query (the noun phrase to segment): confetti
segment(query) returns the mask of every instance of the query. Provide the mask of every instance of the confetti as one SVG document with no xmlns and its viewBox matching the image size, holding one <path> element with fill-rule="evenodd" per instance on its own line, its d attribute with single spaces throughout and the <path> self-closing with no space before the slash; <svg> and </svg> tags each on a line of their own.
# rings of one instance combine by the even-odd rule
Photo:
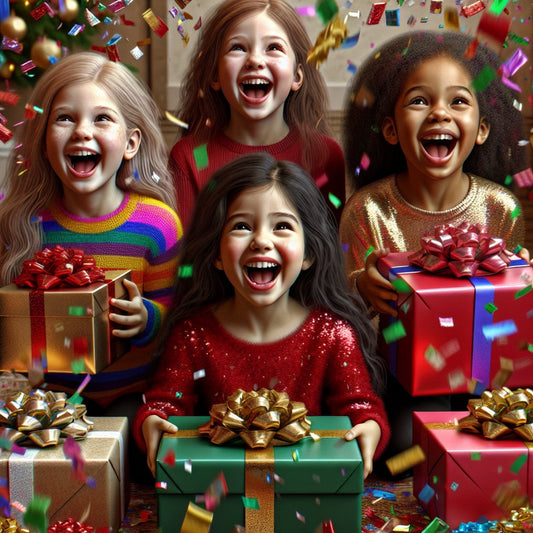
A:
<svg viewBox="0 0 533 533">
<path fill-rule="evenodd" d="M 193 379 L 195 380 L 200 379 L 205 377 L 206 373 L 205 374 L 205 369 L 200 369 L 202 370 L 195 371 L 193 374 Z"/>
<path fill-rule="evenodd" d="M 492 314 L 499 309 L 494 304 L 489 302 L 484 307 L 487 311 L 488 312 Z"/>
<path fill-rule="evenodd" d="M 533 186 L 533 171 L 529 168 L 525 170 L 514 175 L 513 177 L 518 187 L 524 187 Z"/>
<path fill-rule="evenodd" d="M 338 209 L 339 208 L 342 206 L 342 201 L 330 192 L 329 194 L 328 192 L 328 198 L 330 202 L 334 205 L 334 207 Z"/>
<path fill-rule="evenodd" d="M 527 461 L 528 457 L 528 455 L 527 454 L 523 454 L 517 458 L 513 463 L 510 468 L 511 472 L 518 474 L 518 473 L 522 468 Z"/>
<path fill-rule="evenodd" d="M 181 526 L 180 533 L 209 533 L 211 523 L 213 519 L 213 513 L 202 508 L 196 505 L 192 502 L 189 502 L 185 516 Z"/>
<path fill-rule="evenodd" d="M 165 111 L 165 115 L 167 119 L 168 120 L 181 127 L 185 129 L 188 129 L 188 124 L 187 124 L 176 117 L 167 111 Z"/>
<path fill-rule="evenodd" d="M 204 494 L 205 508 L 210 511 L 213 511 L 226 496 L 228 492 L 227 482 L 222 471 L 211 483 Z"/>
<path fill-rule="evenodd" d="M 143 12 L 142 17 L 150 27 L 159 37 L 163 37 L 168 30 L 168 28 L 164 22 L 163 22 L 150 8 Z"/>
<path fill-rule="evenodd" d="M 187 473 L 191 474 L 192 472 L 192 462 L 191 460 L 188 460 L 184 461 L 184 469 Z"/>
<path fill-rule="evenodd" d="M 427 505 L 428 503 L 433 497 L 435 493 L 435 490 L 427 484 L 426 484 L 419 493 L 418 497 L 421 501 Z"/>
<path fill-rule="evenodd" d="M 244 496 L 242 496 L 242 501 L 245 508 L 251 509 L 255 509 L 259 510 L 260 508 L 257 498 L 248 498 Z"/>
<path fill-rule="evenodd" d="M 472 82 L 473 89 L 477 92 L 481 92 L 486 89 L 492 80 L 496 77 L 496 73 L 494 69 L 487 65 L 486 65 L 476 77 Z"/>
<path fill-rule="evenodd" d="M 533 288 L 530 284 L 522 289 L 518 290 L 515 294 L 515 299 L 518 299 L 529 293 L 532 289 Z"/>
<path fill-rule="evenodd" d="M 28 505 L 25 513 L 23 517 L 23 520 L 26 527 L 32 526 L 41 533 L 46 533 L 48 526 L 48 519 L 46 513 L 51 502 L 51 497 L 42 496 L 35 494 L 33 498 Z"/>
<path fill-rule="evenodd" d="M 517 332 L 517 328 L 515 323 L 512 319 L 510 320 L 503 321 L 496 323 L 482 326 L 482 330 L 483 334 L 487 340 L 493 340 L 499 337 L 510 335 Z"/>
<path fill-rule="evenodd" d="M 72 477 L 75 479 L 85 483 L 86 479 L 85 470 L 85 460 L 83 457 L 81 449 L 78 443 L 74 439 L 70 434 L 66 439 L 63 445 L 63 450 L 65 457 L 72 459 Z"/>
<path fill-rule="evenodd" d="M 454 327 L 454 322 L 453 317 L 439 317 L 439 322 L 441 327 Z"/>
<path fill-rule="evenodd" d="M 318 0 L 315 6 L 316 13 L 321 20 L 323 24 L 326 24 L 332 20 L 338 12 L 339 8 L 335 0 Z"/>
<path fill-rule="evenodd" d="M 297 450 L 293 450 L 295 451 L 292 451 L 291 455 L 294 462 L 298 462 L 300 457 L 299 455 L 299 451 Z"/>
<path fill-rule="evenodd" d="M 398 277 L 391 282 L 395 290 L 399 293 L 404 294 L 408 294 L 412 292 L 412 289 L 406 281 L 402 278 Z"/>
<path fill-rule="evenodd" d="M 389 344 L 406 336 L 406 332 L 401 321 L 396 321 L 391 324 L 382 330 L 382 333 L 386 343 Z"/>
<path fill-rule="evenodd" d="M 424 352 L 424 356 L 426 360 L 435 371 L 440 371 L 446 365 L 444 358 L 441 353 L 437 350 L 431 345 L 429 345 Z"/>
<path fill-rule="evenodd" d="M 181 278 L 188 278 L 192 277 L 193 273 L 193 265 L 187 264 L 189 265 L 180 265 L 178 268 L 178 277 Z"/>
<path fill-rule="evenodd" d="M 175 466 L 175 455 L 173 450 L 169 450 L 166 454 L 163 459 L 163 463 L 173 467 Z"/>
<path fill-rule="evenodd" d="M 367 25 L 373 25 L 378 24 L 385 10 L 386 2 L 374 2 L 371 7 L 371 9 L 366 21 Z"/>
<path fill-rule="evenodd" d="M 418 444 L 401 452 L 385 461 L 387 467 L 393 476 L 405 471 L 422 462 L 426 459 L 425 455 L 422 449 Z"/>
<path fill-rule="evenodd" d="M 83 358 L 79 358 L 71 361 L 71 367 L 73 374 L 77 374 L 81 373 L 85 371 L 85 363 Z"/>
<path fill-rule="evenodd" d="M 134 59 L 138 60 L 139 59 L 144 55 L 142 51 L 139 47 L 140 46 L 136 46 L 130 50 L 130 53 Z"/>
</svg>

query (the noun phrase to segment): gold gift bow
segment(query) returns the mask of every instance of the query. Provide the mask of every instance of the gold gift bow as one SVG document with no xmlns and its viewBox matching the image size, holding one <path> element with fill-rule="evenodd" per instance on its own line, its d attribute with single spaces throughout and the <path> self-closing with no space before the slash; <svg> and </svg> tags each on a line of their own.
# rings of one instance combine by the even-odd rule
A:
<svg viewBox="0 0 533 533">
<path fill-rule="evenodd" d="M 245 498 L 257 498 L 259 509 L 251 509 L 245 506 L 245 533 L 262 533 L 266 531 L 274 531 L 274 501 L 275 493 L 273 480 L 274 476 L 274 448 L 271 446 L 265 449 L 245 449 Z M 206 510 L 192 508 L 188 509 L 186 515 L 191 514 L 190 518 L 186 516 L 180 533 L 199 533 L 199 524 L 203 524 L 203 531 L 208 531 L 213 515 L 208 516 Z M 316 430 L 309 434 L 313 439 L 326 438 L 344 438 L 347 430 Z M 165 438 L 193 438 L 202 436 L 198 429 L 179 430 L 174 433 L 164 433 Z M 267 475 L 270 475 L 271 482 L 267 482 Z M 261 469 L 258 476 L 257 468 Z M 270 529 L 267 524 L 271 525 Z"/>
<path fill-rule="evenodd" d="M 471 414 L 458 421 L 459 428 L 464 431 L 481 434 L 486 438 L 492 440 L 510 435 L 515 435 L 526 441 L 533 441 L 533 390 L 526 388 L 512 390 L 506 387 L 491 391 L 485 390 L 479 399 L 469 399 L 468 408 Z"/>
<path fill-rule="evenodd" d="M 307 410 L 303 402 L 291 402 L 287 393 L 263 388 L 257 391 L 246 392 L 239 389 L 229 396 L 226 403 L 214 404 L 209 413 L 211 417 L 210 421 L 199 427 L 200 434 L 208 436 L 213 444 L 220 445 L 240 437 L 249 448 L 265 448 L 271 444 L 277 445 L 297 442 L 309 434 L 310 424 L 305 417 Z"/>
<path fill-rule="evenodd" d="M 20 443 L 28 439 L 40 447 L 57 445 L 61 436 L 71 436 L 77 440 L 84 439 L 92 428 L 94 424 L 86 418 L 86 406 L 82 404 L 73 404 L 67 401 L 67 394 L 59 392 L 45 391 L 38 389 L 29 395 L 23 392 L 16 393 L 8 397 L 2 410 L 0 408 L 0 438 L 8 440 L 13 443 Z"/>
</svg>

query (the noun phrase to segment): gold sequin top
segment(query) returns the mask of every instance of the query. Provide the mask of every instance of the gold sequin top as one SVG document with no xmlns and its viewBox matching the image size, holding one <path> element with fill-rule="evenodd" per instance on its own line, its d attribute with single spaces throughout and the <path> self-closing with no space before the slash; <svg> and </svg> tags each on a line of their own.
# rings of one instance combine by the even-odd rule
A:
<svg viewBox="0 0 533 533">
<path fill-rule="evenodd" d="M 364 268 L 365 255 L 370 246 L 377 248 L 389 248 L 391 252 L 417 251 L 420 247 L 420 239 L 426 231 L 432 231 L 435 226 L 446 223 L 458 224 L 464 221 L 474 224 L 481 224 L 487 227 L 490 234 L 505 239 L 507 249 L 513 250 L 524 241 L 525 229 L 523 214 L 516 214 L 520 205 L 517 198 L 506 188 L 486 179 L 471 175 L 469 191 L 463 200 L 452 209 L 437 212 L 420 209 L 408 203 L 402 196 L 397 186 L 395 176 L 390 176 L 373 183 L 355 192 L 347 202 L 342 214 L 340 226 L 340 238 L 346 250 L 346 269 L 352 288 L 356 277 Z"/>
</svg>

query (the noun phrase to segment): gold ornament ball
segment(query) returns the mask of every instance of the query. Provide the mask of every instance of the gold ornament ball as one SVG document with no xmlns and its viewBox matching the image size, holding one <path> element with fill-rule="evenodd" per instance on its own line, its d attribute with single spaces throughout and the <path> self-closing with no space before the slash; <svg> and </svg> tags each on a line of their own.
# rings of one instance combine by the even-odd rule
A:
<svg viewBox="0 0 533 533">
<path fill-rule="evenodd" d="M 73 20 L 78 16 L 79 10 L 79 5 L 77 0 L 64 0 L 63 6 L 59 8 L 59 11 L 58 15 L 61 20 L 65 22 L 69 22 Z"/>
<path fill-rule="evenodd" d="M 31 49 L 30 54 L 31 59 L 36 66 L 40 68 L 45 69 L 51 65 L 49 57 L 53 57 L 60 60 L 61 54 L 61 49 L 56 42 L 50 39 L 43 39 L 34 43 Z"/>
<path fill-rule="evenodd" d="M 4 62 L 4 63 L 0 69 L 0 76 L 5 79 L 10 79 L 15 69 L 15 65 L 14 63 L 10 61 L 9 61 Z"/>
<path fill-rule="evenodd" d="M 27 27 L 26 23 L 24 19 L 12 13 L 10 16 L 3 20 L 0 24 L 0 32 L 2 36 L 21 41 L 25 36 L 27 31 Z"/>
</svg>

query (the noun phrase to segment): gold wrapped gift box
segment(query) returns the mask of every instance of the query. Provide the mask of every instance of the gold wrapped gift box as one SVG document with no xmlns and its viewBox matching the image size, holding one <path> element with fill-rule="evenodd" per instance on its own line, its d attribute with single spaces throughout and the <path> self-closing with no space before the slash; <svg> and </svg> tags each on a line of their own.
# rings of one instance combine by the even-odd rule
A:
<svg viewBox="0 0 533 533">
<path fill-rule="evenodd" d="M 35 366 L 34 361 L 45 359 L 44 365 L 49 372 L 73 373 L 73 362 L 83 361 L 85 367 L 80 370 L 94 375 L 126 352 L 130 343 L 112 336 L 108 317 L 110 297 L 128 298 L 122 280 L 131 278 L 131 270 L 115 270 L 105 272 L 107 282 L 97 282 L 84 287 L 43 290 L 22 289 L 13 284 L 0 288 L 0 370 L 26 372 L 31 366 Z"/>
<path fill-rule="evenodd" d="M 0 477 L 8 479 L 9 500 L 26 508 L 34 495 L 51 498 L 47 513 L 49 524 L 73 518 L 95 528 L 112 528 L 111 531 L 118 531 L 128 502 L 127 483 L 125 476 L 125 462 L 127 458 L 127 441 L 128 425 L 126 417 L 91 417 L 94 427 L 84 440 L 78 441 L 82 456 L 85 461 L 84 471 L 87 478 L 85 483 L 73 476 L 72 460 L 66 457 L 62 444 L 45 448 L 27 447 L 23 455 L 4 450 L 0 451 Z M 23 524 L 22 513 L 13 507 L 13 513 L 19 524 Z"/>
</svg>

